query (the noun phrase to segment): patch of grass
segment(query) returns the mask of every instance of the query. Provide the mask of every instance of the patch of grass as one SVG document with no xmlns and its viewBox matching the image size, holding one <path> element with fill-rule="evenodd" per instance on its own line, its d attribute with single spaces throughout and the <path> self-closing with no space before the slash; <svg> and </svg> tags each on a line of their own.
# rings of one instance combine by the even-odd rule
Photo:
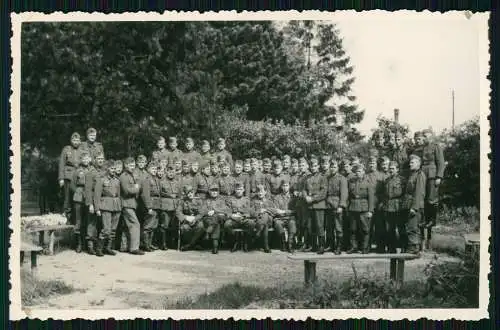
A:
<svg viewBox="0 0 500 330">
<path fill-rule="evenodd" d="M 75 291 L 74 287 L 63 282 L 58 280 L 40 280 L 35 277 L 29 272 L 21 271 L 21 297 L 23 306 L 30 306 L 36 304 L 41 300 L 52 296 L 68 294 Z"/>
<path fill-rule="evenodd" d="M 450 207 L 443 205 L 439 211 L 437 224 L 433 231 L 437 233 L 461 236 L 466 233 L 479 232 L 480 212 L 476 207 Z"/>
</svg>

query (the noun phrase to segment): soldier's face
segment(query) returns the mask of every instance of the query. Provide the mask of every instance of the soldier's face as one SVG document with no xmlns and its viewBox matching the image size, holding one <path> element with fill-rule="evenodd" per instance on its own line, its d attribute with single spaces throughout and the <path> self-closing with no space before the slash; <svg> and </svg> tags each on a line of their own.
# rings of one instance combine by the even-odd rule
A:
<svg viewBox="0 0 500 330">
<path fill-rule="evenodd" d="M 217 175 L 219 172 L 219 166 L 215 165 L 211 167 L 212 174 Z"/>
<path fill-rule="evenodd" d="M 210 189 L 209 194 L 211 198 L 215 198 L 218 197 L 219 192 L 216 190 L 211 190 Z"/>
<path fill-rule="evenodd" d="M 186 149 L 189 151 L 191 151 L 194 147 L 194 143 L 192 142 L 187 142 L 185 145 Z"/>
<path fill-rule="evenodd" d="M 418 145 L 424 145 L 425 143 L 425 137 L 421 135 L 417 136 L 415 139 L 415 143 Z"/>
<path fill-rule="evenodd" d="M 96 162 L 97 166 L 101 167 L 102 165 L 103 167 L 104 163 L 105 160 L 103 156 L 97 156 L 96 158 Z"/>
<path fill-rule="evenodd" d="M 165 141 L 166 140 L 161 139 L 157 141 L 157 145 L 158 149 L 164 149 L 166 144 Z"/>
<path fill-rule="evenodd" d="M 128 172 L 132 172 L 135 168 L 135 162 L 130 162 L 132 163 L 127 163 L 125 166 Z"/>
<path fill-rule="evenodd" d="M 208 144 L 203 144 L 201 148 L 201 149 L 203 153 L 207 153 L 210 149 L 210 145 Z"/>
<path fill-rule="evenodd" d="M 293 173 L 297 173 L 299 169 L 299 167 L 298 163 L 292 163 L 291 166 L 291 170 Z"/>
<path fill-rule="evenodd" d="M 353 171 L 351 171 L 352 169 L 350 164 L 344 164 L 343 168 L 346 173 L 350 173 Z"/>
<path fill-rule="evenodd" d="M 379 147 L 383 147 L 385 144 L 385 137 L 382 135 L 380 135 L 377 139 L 377 144 Z"/>
<path fill-rule="evenodd" d="M 390 166 L 389 167 L 389 171 L 390 175 L 395 175 L 397 174 L 399 170 L 397 166 L 396 165 L 392 165 Z"/>
<path fill-rule="evenodd" d="M 414 171 L 419 169 L 420 167 L 420 161 L 414 158 L 413 158 L 409 161 L 409 165 L 410 169 Z"/>
<path fill-rule="evenodd" d="M 186 174 L 190 173 L 191 168 L 189 164 L 186 164 L 182 166 L 182 170 L 184 174 Z"/>
<path fill-rule="evenodd" d="M 189 200 L 192 200 L 194 197 L 194 191 L 192 190 L 188 192 L 187 191 L 186 195 Z"/>
<path fill-rule="evenodd" d="M 207 175 L 207 176 L 211 174 L 211 169 L 208 165 L 206 168 L 205 166 L 202 170 L 203 174 Z"/>
<path fill-rule="evenodd" d="M 291 160 L 287 158 L 286 157 L 283 161 L 283 168 L 287 169 L 290 168 L 291 164 Z"/>
<path fill-rule="evenodd" d="M 174 164 L 175 168 L 179 169 L 183 166 L 182 165 L 181 161 L 178 161 L 174 162 Z"/>
<path fill-rule="evenodd" d="M 108 167 L 107 171 L 109 175 L 110 176 L 114 176 L 116 173 L 116 168 L 115 166 L 111 166 L 109 167 Z"/>
<path fill-rule="evenodd" d="M 307 171 L 307 164 L 303 162 L 301 162 L 299 166 L 301 174 L 302 173 L 303 173 Z"/>
<path fill-rule="evenodd" d="M 265 197 L 266 193 L 267 192 L 263 189 L 260 189 L 257 194 L 257 195 L 259 199 L 263 199 Z"/>
<path fill-rule="evenodd" d="M 263 164 L 263 171 L 267 173 L 270 172 L 272 165 L 268 163 L 264 163 L 266 164 Z"/>
<path fill-rule="evenodd" d="M 164 174 L 164 170 L 162 168 L 158 168 L 157 171 L 156 176 L 159 178 L 163 178 Z"/>
<path fill-rule="evenodd" d="M 244 188 L 243 187 L 239 187 L 235 189 L 235 194 L 238 198 L 239 197 L 243 196 L 244 190 Z"/>
<path fill-rule="evenodd" d="M 337 173 L 339 168 L 338 163 L 335 162 L 331 164 L 330 169 L 330 170 L 332 174 L 336 174 Z"/>
<path fill-rule="evenodd" d="M 139 160 L 137 163 L 137 167 L 140 169 L 144 169 L 146 165 L 146 161 L 144 160 Z"/>
<path fill-rule="evenodd" d="M 219 150 L 224 150 L 226 146 L 224 142 L 219 142 L 218 145 L 217 144 Z"/>
<path fill-rule="evenodd" d="M 371 172 L 372 170 L 372 172 L 377 170 L 377 163 L 376 161 L 371 161 L 369 164 L 369 168 Z"/>
<path fill-rule="evenodd" d="M 396 145 L 396 140 L 394 136 L 392 136 L 389 138 L 389 142 L 390 146 L 395 147 Z"/>
<path fill-rule="evenodd" d="M 330 165 L 329 162 L 323 162 L 321 166 L 322 170 L 323 171 L 325 172 L 329 170 L 330 169 Z"/>
<path fill-rule="evenodd" d="M 311 172 L 313 173 L 317 173 L 319 170 L 319 164 L 317 162 L 313 162 L 311 165 Z"/>
<path fill-rule="evenodd" d="M 222 173 L 225 175 L 229 175 L 230 173 L 230 167 L 225 165 L 222 168 Z"/>
<path fill-rule="evenodd" d="M 428 132 L 430 133 L 425 133 L 423 138 L 424 142 L 428 142 L 427 143 L 431 142 L 432 138 L 432 133 Z"/>
<path fill-rule="evenodd" d="M 247 163 L 245 163 L 243 167 L 243 171 L 247 173 L 251 171 L 252 169 L 252 168 L 251 164 Z"/>
<path fill-rule="evenodd" d="M 257 161 L 253 161 L 251 164 L 252 169 L 253 171 L 257 171 L 259 167 L 259 165 Z"/>
<path fill-rule="evenodd" d="M 94 142 L 96 139 L 96 133 L 94 132 L 87 134 L 87 140 L 91 142 Z"/>
<path fill-rule="evenodd" d="M 290 187 L 289 183 L 283 183 L 281 187 L 283 192 L 286 193 L 288 193 L 290 191 Z"/>
<path fill-rule="evenodd" d="M 71 141 L 71 145 L 76 148 L 77 147 L 81 144 L 81 142 L 80 138 L 74 137 L 76 138 L 72 138 Z"/>
<path fill-rule="evenodd" d="M 197 163 L 193 163 L 191 166 L 191 170 L 193 173 L 197 173 L 199 169 L 199 164 Z"/>
<path fill-rule="evenodd" d="M 123 165 L 121 164 L 117 164 L 115 167 L 115 171 L 117 175 L 120 175 L 123 171 Z"/>
<path fill-rule="evenodd" d="M 389 166 L 390 162 L 388 160 L 384 160 L 381 165 L 383 171 L 386 172 L 389 170 Z"/>
<path fill-rule="evenodd" d="M 175 174 L 175 173 L 173 169 L 170 169 L 166 171 L 167 178 L 172 179 L 174 178 Z"/>
<path fill-rule="evenodd" d="M 91 160 L 91 158 L 89 156 L 84 156 L 81 161 L 83 165 L 88 166 Z"/>
<path fill-rule="evenodd" d="M 155 166 L 151 166 L 148 168 L 148 172 L 153 176 L 156 176 L 157 172 L 157 167 Z"/>
<path fill-rule="evenodd" d="M 403 146 L 403 141 L 402 137 L 398 136 L 395 139 L 396 146 L 401 146 L 399 147 Z"/>
<path fill-rule="evenodd" d="M 238 174 L 242 173 L 243 169 L 242 165 L 240 164 L 236 164 L 234 168 L 234 172 L 237 174 Z"/>
<path fill-rule="evenodd" d="M 363 177 L 365 173 L 364 169 L 360 167 L 359 166 L 355 173 L 357 178 L 363 178 Z"/>
<path fill-rule="evenodd" d="M 280 165 L 276 166 L 275 165 L 274 172 L 277 176 L 278 175 L 282 173 L 283 167 Z"/>
</svg>

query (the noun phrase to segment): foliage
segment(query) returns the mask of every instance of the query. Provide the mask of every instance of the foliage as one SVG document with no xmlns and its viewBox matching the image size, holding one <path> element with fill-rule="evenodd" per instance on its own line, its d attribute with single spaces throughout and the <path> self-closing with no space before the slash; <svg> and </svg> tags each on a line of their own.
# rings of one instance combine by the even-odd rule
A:
<svg viewBox="0 0 500 330">
<path fill-rule="evenodd" d="M 28 272 L 21 271 L 21 300 L 23 306 L 30 306 L 40 302 L 41 299 L 45 299 L 52 296 L 57 295 L 62 295 L 71 293 L 76 290 L 70 285 L 58 280 L 51 280 L 47 281 L 38 279 Z"/>
<path fill-rule="evenodd" d="M 398 132 L 401 133 L 405 142 L 406 146 L 412 146 L 411 136 L 409 136 L 410 130 L 408 124 L 397 123 L 393 120 L 381 115 L 379 115 L 376 120 L 377 122 L 377 127 L 373 129 L 373 134 L 371 138 L 373 140 L 376 134 L 382 133 L 385 137 L 392 133 Z"/>
</svg>

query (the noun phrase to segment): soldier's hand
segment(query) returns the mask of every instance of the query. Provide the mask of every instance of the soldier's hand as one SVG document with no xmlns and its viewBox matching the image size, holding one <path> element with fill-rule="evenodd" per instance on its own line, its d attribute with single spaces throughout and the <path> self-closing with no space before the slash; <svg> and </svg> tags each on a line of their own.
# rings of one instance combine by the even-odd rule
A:
<svg viewBox="0 0 500 330">
<path fill-rule="evenodd" d="M 416 210 L 412 209 L 411 208 L 409 212 L 411 216 L 414 216 L 416 214 Z"/>
<path fill-rule="evenodd" d="M 99 209 L 97 212 L 96 210 L 96 215 L 99 216 L 101 216 L 101 212 Z"/>
<path fill-rule="evenodd" d="M 441 181 L 441 179 L 440 178 L 436 178 L 435 181 L 435 185 L 438 186 L 440 185 Z"/>
<path fill-rule="evenodd" d="M 307 203 L 311 203 L 312 202 L 312 198 L 310 196 L 306 196 L 305 199 Z"/>
<path fill-rule="evenodd" d="M 337 209 L 337 213 L 339 213 L 339 214 L 343 212 L 343 208 L 342 207 L 338 207 Z"/>
<path fill-rule="evenodd" d="M 295 191 L 294 190 L 293 194 L 296 198 L 297 197 L 299 196 L 299 192 Z"/>
<path fill-rule="evenodd" d="M 134 184 L 134 188 L 137 189 L 139 189 L 139 184 L 135 183 L 137 184 Z"/>
<path fill-rule="evenodd" d="M 93 214 L 94 212 L 94 207 L 95 206 L 91 205 L 89 207 L 89 213 Z"/>
<path fill-rule="evenodd" d="M 367 212 L 367 214 L 366 214 L 368 218 L 371 218 L 373 216 L 372 212 Z"/>
<path fill-rule="evenodd" d="M 153 214 L 153 209 L 148 209 L 148 214 L 151 214 L 149 215 Z"/>
<path fill-rule="evenodd" d="M 59 180 L 59 186 L 62 187 L 64 186 L 64 180 Z"/>
<path fill-rule="evenodd" d="M 210 216 L 214 215 L 215 211 L 214 210 L 210 210 L 209 212 L 208 210 L 208 215 Z"/>
</svg>

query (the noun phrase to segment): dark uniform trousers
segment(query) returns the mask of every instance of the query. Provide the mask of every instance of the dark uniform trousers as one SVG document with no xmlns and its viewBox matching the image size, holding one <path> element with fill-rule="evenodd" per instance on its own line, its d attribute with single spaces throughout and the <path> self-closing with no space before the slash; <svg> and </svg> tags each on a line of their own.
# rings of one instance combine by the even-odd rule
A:
<svg viewBox="0 0 500 330">
<path fill-rule="evenodd" d="M 400 211 L 388 212 L 387 210 L 384 215 L 386 222 L 386 228 L 387 238 L 386 245 L 388 246 L 389 252 L 394 252 L 397 247 L 403 248 L 403 247 L 407 246 L 406 216 L 406 214 Z"/>
<path fill-rule="evenodd" d="M 108 239 L 112 241 L 115 239 L 115 236 L 118 225 L 120 219 L 121 211 L 110 212 L 112 211 L 101 211 L 102 225 L 102 229 L 99 235 L 99 239 L 104 240 Z"/>
<path fill-rule="evenodd" d="M 225 220 L 225 216 L 220 214 L 215 214 L 212 216 L 208 216 L 208 215 L 203 218 L 203 222 L 204 228 L 206 232 L 210 237 L 213 240 L 219 240 L 220 238 L 221 232 L 220 227 L 221 229 L 221 225 L 223 225 Z"/>
<path fill-rule="evenodd" d="M 417 209 L 415 214 L 411 215 L 408 211 L 407 216 L 406 215 L 407 220 L 405 224 L 406 240 L 407 242 L 406 247 L 412 247 L 419 246 L 421 243 L 420 227 L 424 226 L 424 214 L 423 209 Z"/>
<path fill-rule="evenodd" d="M 362 249 L 368 249 L 369 247 L 371 221 L 372 218 L 367 216 L 367 212 L 354 212 L 350 211 L 350 220 L 351 242 L 351 248 L 357 249 L 360 245 Z"/>
<path fill-rule="evenodd" d="M 150 234 L 157 228 L 158 224 L 158 213 L 161 211 L 157 209 L 152 209 L 152 211 L 150 214 L 147 210 L 144 217 L 143 226 L 143 230 L 144 234 Z"/>
<path fill-rule="evenodd" d="M 241 229 L 248 233 L 248 232 L 252 232 L 255 231 L 256 227 L 256 220 L 252 218 L 248 217 L 242 217 L 241 219 L 237 220 L 231 218 L 227 219 L 224 223 L 224 228 L 227 233 L 232 233 L 233 228 L 234 229 Z"/>
<path fill-rule="evenodd" d="M 324 226 L 325 222 L 325 210 L 323 209 L 309 209 L 309 217 L 310 221 L 308 221 L 308 225 L 307 229 L 310 234 L 316 235 L 320 237 L 325 237 L 325 230 Z"/>
<path fill-rule="evenodd" d="M 79 202 L 75 202 L 73 203 L 74 215 L 74 221 L 75 219 L 74 228 L 74 234 L 81 235 L 82 233 L 86 235 L 86 231 L 87 227 L 86 224 L 86 220 L 88 217 L 88 211 L 84 203 Z"/>
<path fill-rule="evenodd" d="M 140 225 L 139 220 L 137 217 L 136 212 L 134 208 L 128 208 L 126 207 L 122 210 L 124 221 L 128 229 L 129 237 L 129 251 L 139 250 L 140 240 Z"/>
<path fill-rule="evenodd" d="M 287 230 L 289 235 L 291 236 L 296 234 L 297 230 L 295 218 L 294 216 L 285 216 L 279 217 L 279 216 L 274 218 L 274 227 L 280 236 L 285 234 L 285 227 Z"/>
<path fill-rule="evenodd" d="M 344 212 L 338 214 L 337 210 L 327 209 L 325 212 L 325 223 L 326 235 L 328 242 L 329 246 L 333 248 L 337 241 L 342 245 L 344 223 Z"/>
<path fill-rule="evenodd" d="M 70 190 L 71 184 L 71 180 L 69 179 L 64 179 L 63 193 L 64 195 L 63 207 L 64 211 L 65 212 L 71 216 L 72 211 L 71 200 L 71 188 Z"/>
</svg>

